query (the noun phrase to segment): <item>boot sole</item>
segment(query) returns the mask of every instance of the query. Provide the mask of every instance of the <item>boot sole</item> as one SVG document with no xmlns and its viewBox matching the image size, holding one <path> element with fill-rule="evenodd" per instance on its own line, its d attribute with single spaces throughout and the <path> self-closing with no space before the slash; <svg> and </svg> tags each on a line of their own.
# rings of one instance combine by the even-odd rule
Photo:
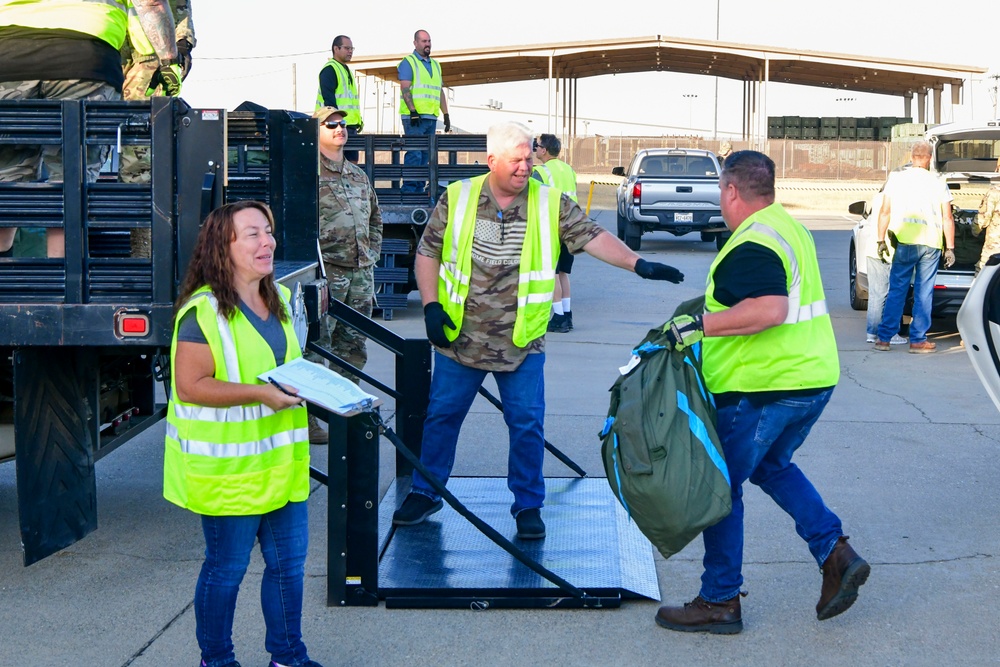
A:
<svg viewBox="0 0 1000 667">
<path fill-rule="evenodd" d="M 426 512 L 417 518 L 410 520 L 398 519 L 394 516 L 391 524 L 399 526 L 408 526 L 420 524 L 429 517 L 443 508 L 443 501 L 439 500 Z"/>
<path fill-rule="evenodd" d="M 859 558 L 848 567 L 843 576 L 841 587 L 837 594 L 829 601 L 825 607 L 817 612 L 817 620 L 827 620 L 844 612 L 852 606 L 857 599 L 859 588 L 866 583 L 871 571 L 870 565 L 863 558 Z"/>
<path fill-rule="evenodd" d="M 677 631 L 686 632 L 705 632 L 711 634 L 733 635 L 738 634 L 743 630 L 743 625 L 742 620 L 726 623 L 717 623 L 695 626 L 688 626 L 671 623 L 662 619 L 658 616 L 654 616 L 655 623 L 661 627 Z"/>
</svg>

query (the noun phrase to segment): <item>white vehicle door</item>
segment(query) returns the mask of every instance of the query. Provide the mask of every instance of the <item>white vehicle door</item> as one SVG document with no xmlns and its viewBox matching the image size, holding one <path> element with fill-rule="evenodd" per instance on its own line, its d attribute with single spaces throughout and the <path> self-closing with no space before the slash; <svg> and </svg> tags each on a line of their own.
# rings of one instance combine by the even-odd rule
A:
<svg viewBox="0 0 1000 667">
<path fill-rule="evenodd" d="M 966 349 L 976 373 L 996 406 L 1000 410 L 1000 334 L 1000 255 L 994 255 L 974 280 L 957 316 L 958 328 Z"/>
</svg>

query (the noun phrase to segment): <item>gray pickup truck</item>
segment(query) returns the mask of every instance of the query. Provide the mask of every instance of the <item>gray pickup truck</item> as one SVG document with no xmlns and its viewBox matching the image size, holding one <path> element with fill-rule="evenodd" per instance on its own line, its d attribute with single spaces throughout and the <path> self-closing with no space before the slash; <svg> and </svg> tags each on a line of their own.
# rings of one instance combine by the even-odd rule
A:
<svg viewBox="0 0 1000 667">
<path fill-rule="evenodd" d="M 720 250 L 730 234 L 721 215 L 719 192 L 719 179 L 720 167 L 717 157 L 711 151 L 695 149 L 645 149 L 637 152 L 627 170 L 621 166 L 613 168 L 612 173 L 626 178 L 617 189 L 617 235 L 631 249 L 640 250 L 642 233 L 652 231 L 665 231 L 677 236 L 697 231 L 705 242 L 714 241 Z"/>
</svg>

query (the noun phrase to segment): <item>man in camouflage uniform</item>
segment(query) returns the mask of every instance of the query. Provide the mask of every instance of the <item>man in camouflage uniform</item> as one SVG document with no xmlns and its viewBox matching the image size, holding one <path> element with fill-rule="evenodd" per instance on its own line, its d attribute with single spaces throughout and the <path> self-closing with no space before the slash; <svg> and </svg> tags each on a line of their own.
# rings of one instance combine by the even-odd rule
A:
<svg viewBox="0 0 1000 667">
<path fill-rule="evenodd" d="M 986 262 L 993 254 L 1000 253 L 1000 183 L 995 183 L 984 196 L 980 205 L 974 228 L 977 234 L 986 229 L 986 236 L 983 247 L 980 260 L 976 265 L 977 274 L 982 268 Z M 1000 158 L 995 171 L 1000 172 Z"/>
<path fill-rule="evenodd" d="M 680 282 L 684 276 L 673 267 L 644 260 L 588 217 L 568 195 L 532 179 L 532 133 L 523 124 L 508 122 L 491 127 L 487 135 L 488 175 L 454 183 L 437 203 L 417 249 L 415 272 L 424 308 L 427 337 L 436 347 L 428 413 L 424 426 L 421 461 L 436 479 L 446 482 L 452 469 L 460 427 L 487 373 L 492 373 L 499 389 L 509 433 L 508 484 L 515 498 L 511 509 L 520 539 L 540 539 L 546 535 L 540 512 L 545 494 L 542 466 L 544 450 L 544 346 L 560 242 L 572 253 L 585 251 L 603 261 L 650 279 Z M 415 525 L 443 507 L 440 497 L 425 477 L 414 471 L 411 491 L 393 517 L 394 525 Z"/>
<path fill-rule="evenodd" d="M 120 100 L 123 80 L 118 52 L 124 41 L 127 23 L 125 0 L 103 2 L 58 0 L 33 0 L 29 2 L 0 3 L 0 100 L 50 99 L 71 100 Z M 29 182 L 39 180 L 43 163 L 50 181 L 61 181 L 63 176 L 61 146 L 0 145 L 0 182 Z M 173 21 L 165 0 L 130 0 L 157 54 L 164 60 L 177 58 Z M 95 181 L 109 150 L 109 146 L 88 146 L 86 172 L 88 182 Z M 46 234 L 48 257 L 64 257 L 64 229 L 50 228 Z M 10 250 L 17 228 L 0 228 L 0 251 Z"/>
<path fill-rule="evenodd" d="M 368 317 L 372 315 L 374 300 L 374 267 L 379 258 L 382 241 L 382 219 L 374 189 L 363 170 L 345 159 L 344 150 L 348 135 L 344 111 L 331 107 L 322 107 L 312 114 L 319 122 L 320 168 L 319 183 L 320 245 L 331 296 Z M 339 326 L 332 318 L 324 317 L 319 344 L 360 370 L 367 362 L 366 338 L 351 327 Z M 317 444 L 326 442 L 326 435 L 312 418 L 310 424 L 310 441 Z M 324 362 L 321 356 L 307 351 L 306 358 L 319 363 Z M 356 376 L 336 369 L 350 379 L 356 381 Z"/>
<path fill-rule="evenodd" d="M 124 80 L 122 98 L 127 101 L 144 100 L 151 96 L 167 96 L 160 78 L 160 60 L 154 51 L 149 48 L 149 42 L 137 19 L 134 6 L 129 8 L 129 33 L 121 51 Z M 182 80 L 186 78 L 191 68 L 191 51 L 196 44 L 194 29 L 189 0 L 168 0 L 175 24 L 176 44 Z M 150 146 L 123 146 L 119 159 L 119 179 L 125 183 L 147 183 L 151 180 Z M 133 257 L 149 258 L 151 229 L 134 229 L 131 234 L 131 253 Z"/>
</svg>

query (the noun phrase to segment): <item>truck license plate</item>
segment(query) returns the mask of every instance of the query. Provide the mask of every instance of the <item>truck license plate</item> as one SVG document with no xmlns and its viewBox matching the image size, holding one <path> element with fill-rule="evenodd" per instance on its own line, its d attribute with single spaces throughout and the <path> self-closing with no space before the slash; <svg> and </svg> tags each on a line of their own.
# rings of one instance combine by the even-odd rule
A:
<svg viewBox="0 0 1000 667">
<path fill-rule="evenodd" d="M 693 222 L 693 213 L 690 212 L 686 213 L 674 213 L 674 221 L 679 223 L 682 222 Z"/>
</svg>

